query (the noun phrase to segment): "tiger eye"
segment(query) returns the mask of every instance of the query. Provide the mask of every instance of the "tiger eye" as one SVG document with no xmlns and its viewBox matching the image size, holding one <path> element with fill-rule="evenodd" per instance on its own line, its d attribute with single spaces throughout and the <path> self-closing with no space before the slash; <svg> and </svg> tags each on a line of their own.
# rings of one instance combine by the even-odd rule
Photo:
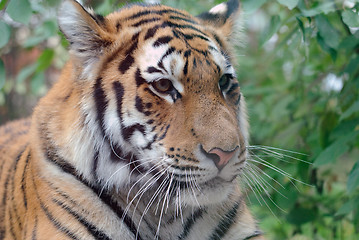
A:
<svg viewBox="0 0 359 240">
<path fill-rule="evenodd" d="M 222 91 L 226 89 L 227 88 L 229 84 L 231 79 L 231 75 L 227 74 L 223 74 L 218 83 L 220 88 Z"/>
<path fill-rule="evenodd" d="M 154 81 L 152 85 L 155 89 L 155 90 L 161 93 L 165 93 L 171 90 L 172 88 L 172 84 L 170 80 L 168 79 L 161 79 L 159 80 L 155 82 Z"/>
</svg>

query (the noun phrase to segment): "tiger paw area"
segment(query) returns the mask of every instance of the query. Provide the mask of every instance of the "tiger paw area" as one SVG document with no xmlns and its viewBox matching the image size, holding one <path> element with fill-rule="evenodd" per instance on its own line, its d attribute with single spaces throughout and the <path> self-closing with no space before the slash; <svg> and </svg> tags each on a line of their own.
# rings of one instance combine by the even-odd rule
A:
<svg viewBox="0 0 359 240">
<path fill-rule="evenodd" d="M 241 90 L 247 101 L 251 139 L 248 147 L 250 167 L 239 180 L 247 196 L 247 201 L 268 239 L 319 240 L 359 240 L 359 0 L 241 0 L 243 12 L 242 47 L 238 49 L 236 69 Z M 50 0 L 0 0 L 0 124 L 30 115 L 38 99 L 46 93 L 56 80 L 68 57 L 67 49 L 68 44 L 58 29 L 56 18 L 57 6 L 60 1 Z M 185 10 L 195 15 L 223 1 L 217 0 L 182 0 L 178 1 L 164 0 L 162 4 Z M 96 13 L 104 15 L 132 1 L 110 0 L 84 0 L 83 5 L 92 7 Z"/>
</svg>

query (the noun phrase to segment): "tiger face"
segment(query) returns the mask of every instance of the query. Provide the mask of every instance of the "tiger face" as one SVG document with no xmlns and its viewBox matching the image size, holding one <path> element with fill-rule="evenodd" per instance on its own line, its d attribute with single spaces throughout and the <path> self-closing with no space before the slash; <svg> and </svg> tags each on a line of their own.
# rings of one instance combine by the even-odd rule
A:
<svg viewBox="0 0 359 240">
<path fill-rule="evenodd" d="M 142 191 L 165 192 L 165 195 L 187 205 L 205 205 L 219 203 L 227 199 L 237 185 L 236 178 L 245 164 L 248 134 L 244 102 L 232 62 L 232 46 L 231 40 L 239 13 L 238 1 L 231 1 L 220 5 L 198 17 L 194 17 L 183 11 L 158 5 L 141 6 L 137 5 L 122 9 L 105 17 L 98 16 L 73 1 L 65 1 L 60 11 L 59 26 L 70 43 L 71 63 L 66 70 L 72 85 L 72 94 L 76 93 L 79 100 L 77 117 L 72 124 L 71 137 L 66 138 L 68 147 L 75 150 L 64 153 L 78 172 L 94 185 L 99 185 L 105 188 L 126 189 L 130 191 L 136 187 Z M 69 94 L 68 101 L 74 97 Z"/>
</svg>

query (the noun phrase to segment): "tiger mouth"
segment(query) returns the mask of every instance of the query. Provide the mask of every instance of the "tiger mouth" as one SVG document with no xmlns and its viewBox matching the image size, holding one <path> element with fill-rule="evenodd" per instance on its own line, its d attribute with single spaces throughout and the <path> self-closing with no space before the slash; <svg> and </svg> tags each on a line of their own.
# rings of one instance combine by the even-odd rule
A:
<svg viewBox="0 0 359 240">
<path fill-rule="evenodd" d="M 217 187 L 232 185 L 236 179 L 237 179 L 238 175 L 235 175 L 228 180 L 221 178 L 223 177 L 217 176 L 209 180 L 202 182 L 198 183 L 194 181 L 196 180 L 190 181 L 183 181 L 175 179 L 173 181 L 173 187 L 178 188 L 182 190 L 186 190 L 191 188 L 199 190 L 205 188 L 219 188 Z"/>
</svg>

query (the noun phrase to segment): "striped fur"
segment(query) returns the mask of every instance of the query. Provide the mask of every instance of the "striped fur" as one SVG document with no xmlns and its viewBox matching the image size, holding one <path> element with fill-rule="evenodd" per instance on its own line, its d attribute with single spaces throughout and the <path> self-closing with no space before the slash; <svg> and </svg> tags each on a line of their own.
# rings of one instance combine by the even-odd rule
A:
<svg viewBox="0 0 359 240">
<path fill-rule="evenodd" d="M 96 15 L 73 0 L 67 0 L 62 3 L 59 13 L 59 27 L 70 43 L 70 59 L 56 84 L 38 104 L 31 119 L 10 123 L 0 128 L 0 239 L 116 239 L 120 240 L 147 239 L 210 239 L 263 239 L 241 193 L 237 179 L 246 163 L 248 134 L 244 100 L 241 95 L 232 62 L 233 36 L 239 15 L 239 3 L 235 0 L 216 6 L 207 13 L 194 17 L 183 11 L 160 5 L 131 5 L 104 17 Z"/>
</svg>

